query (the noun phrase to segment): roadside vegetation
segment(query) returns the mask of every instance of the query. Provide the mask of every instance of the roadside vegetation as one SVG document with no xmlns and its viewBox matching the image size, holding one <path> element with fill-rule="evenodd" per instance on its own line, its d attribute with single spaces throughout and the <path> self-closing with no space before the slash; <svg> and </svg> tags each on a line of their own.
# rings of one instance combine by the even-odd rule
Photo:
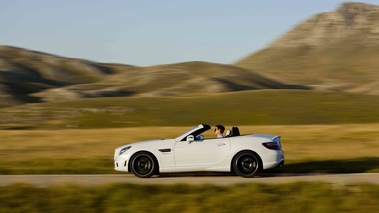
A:
<svg viewBox="0 0 379 213">
<path fill-rule="evenodd" d="M 141 185 L 121 184 L 107 185 L 94 187 L 70 185 L 46 187 L 36 187 L 28 185 L 13 185 L 0 187 L 0 212 L 87 212 L 91 213 L 102 212 L 131 212 L 135 213 L 144 212 L 181 212 L 185 213 L 204 212 L 259 212 L 266 213 L 279 212 L 298 213 L 307 212 L 311 213 L 346 212 L 376 212 L 379 208 L 379 185 L 363 184 L 346 186 L 342 185 L 333 185 L 317 182 L 313 183 L 295 182 L 296 183 L 271 185 L 249 184 L 235 185 L 231 187 L 208 185 Z"/>
</svg>

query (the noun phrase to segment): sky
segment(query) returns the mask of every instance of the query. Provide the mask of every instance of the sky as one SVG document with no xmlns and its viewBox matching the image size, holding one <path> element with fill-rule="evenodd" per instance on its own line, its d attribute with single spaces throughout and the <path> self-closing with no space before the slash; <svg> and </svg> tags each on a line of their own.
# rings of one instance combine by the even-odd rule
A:
<svg viewBox="0 0 379 213">
<path fill-rule="evenodd" d="M 71 58 L 81 58 L 97 62 L 110 63 L 119 63 L 137 66 L 149 66 L 194 61 L 202 61 L 225 64 L 231 64 L 266 47 L 301 22 L 317 14 L 336 10 L 340 4 L 347 1 L 337 0 L 206 0 L 0 0 L 0 45 L 8 45 Z M 359 2 L 379 5 L 379 0 L 367 0 Z"/>
</svg>

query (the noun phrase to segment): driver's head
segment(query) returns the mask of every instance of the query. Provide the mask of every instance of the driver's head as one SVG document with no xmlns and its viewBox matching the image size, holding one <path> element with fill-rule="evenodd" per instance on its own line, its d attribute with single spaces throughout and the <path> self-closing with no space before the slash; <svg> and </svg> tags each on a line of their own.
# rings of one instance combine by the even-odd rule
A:
<svg viewBox="0 0 379 213">
<path fill-rule="evenodd" d="M 215 132 L 219 131 L 221 135 L 222 133 L 223 135 L 224 130 L 225 132 L 225 127 L 223 125 L 217 124 L 219 125 L 215 125 L 215 131 L 214 129 Z"/>
</svg>

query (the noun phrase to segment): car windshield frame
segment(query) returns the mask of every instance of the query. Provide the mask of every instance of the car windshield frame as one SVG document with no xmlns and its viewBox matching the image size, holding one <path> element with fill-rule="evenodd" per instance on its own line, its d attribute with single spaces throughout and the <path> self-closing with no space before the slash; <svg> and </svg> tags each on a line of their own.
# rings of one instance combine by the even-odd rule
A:
<svg viewBox="0 0 379 213">
<path fill-rule="evenodd" d="M 200 132 L 199 134 L 208 130 L 212 128 L 209 125 L 205 124 L 201 124 L 185 132 L 179 136 L 174 139 L 177 141 L 184 141 L 186 137 L 194 132 Z M 196 137 L 196 135 L 193 136 Z"/>
</svg>

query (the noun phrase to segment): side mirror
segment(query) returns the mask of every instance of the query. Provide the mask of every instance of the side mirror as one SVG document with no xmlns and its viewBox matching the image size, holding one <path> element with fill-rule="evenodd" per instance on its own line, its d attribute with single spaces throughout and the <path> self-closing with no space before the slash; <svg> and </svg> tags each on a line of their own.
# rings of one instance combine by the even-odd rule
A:
<svg viewBox="0 0 379 213">
<path fill-rule="evenodd" d="M 186 140 L 188 144 L 189 144 L 194 141 L 194 136 L 192 135 L 188 135 L 190 136 L 187 136 Z"/>
</svg>

